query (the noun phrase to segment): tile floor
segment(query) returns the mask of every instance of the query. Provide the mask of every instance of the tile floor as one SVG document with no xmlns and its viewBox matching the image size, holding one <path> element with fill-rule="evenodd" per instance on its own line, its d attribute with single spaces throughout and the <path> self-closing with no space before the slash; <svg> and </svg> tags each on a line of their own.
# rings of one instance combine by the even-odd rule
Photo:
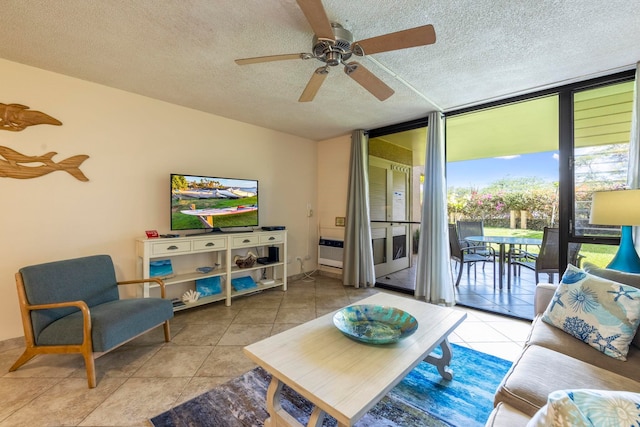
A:
<svg viewBox="0 0 640 427">
<path fill-rule="evenodd" d="M 148 419 L 255 367 L 241 352 L 244 346 L 359 300 L 373 293 L 386 290 L 345 288 L 339 280 L 318 276 L 314 281 L 291 281 L 287 292 L 276 289 L 233 300 L 231 308 L 218 303 L 179 312 L 171 322 L 173 341 L 164 344 L 161 327 L 96 360 L 98 386 L 88 390 L 82 358 L 77 355 L 39 355 L 15 372 L 9 374 L 8 369 L 22 352 L 22 344 L 12 340 L 0 342 L 0 426 L 149 426 Z M 450 341 L 511 360 L 515 358 L 528 334 L 529 322 L 465 308 L 455 307 L 468 313 L 467 319 L 450 337 Z"/>
<path fill-rule="evenodd" d="M 493 284 L 493 267 L 488 263 L 484 269 L 480 265 L 474 270 L 473 266 L 470 272 L 464 271 L 456 291 L 456 301 L 459 305 L 528 320 L 532 320 L 534 316 L 535 276 L 533 271 L 523 268 L 518 276 L 512 276 L 512 283 L 510 288 L 507 287 L 507 279 L 505 274 L 503 288 L 499 288 L 497 278 L 495 288 Z M 415 283 L 415 274 L 416 266 L 415 261 L 412 267 L 389 275 L 377 278 L 377 284 L 387 289 L 392 289 L 413 294 Z M 454 282 L 457 275 L 457 265 L 452 261 L 452 273 Z M 549 277 L 545 274 L 540 274 L 540 280 L 546 282 Z M 556 284 L 559 279 L 556 273 L 554 279 Z"/>
</svg>

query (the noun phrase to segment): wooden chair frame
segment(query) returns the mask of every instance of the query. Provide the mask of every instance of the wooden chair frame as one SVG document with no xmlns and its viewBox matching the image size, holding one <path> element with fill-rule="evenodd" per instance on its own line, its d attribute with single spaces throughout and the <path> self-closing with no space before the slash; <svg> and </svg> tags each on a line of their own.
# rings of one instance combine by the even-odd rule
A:
<svg viewBox="0 0 640 427">
<path fill-rule="evenodd" d="M 23 279 L 21 273 L 16 273 L 15 278 L 25 337 L 26 347 L 24 352 L 9 369 L 11 373 L 39 354 L 67 354 L 78 353 L 82 354 L 85 363 L 89 388 L 96 388 L 96 383 L 95 359 L 155 328 L 155 326 L 119 344 L 106 352 L 93 352 L 92 327 L 90 309 L 84 301 L 72 301 L 48 304 L 32 305 L 28 303 Z M 71 345 L 47 345 L 40 346 L 36 344 L 30 313 L 35 310 L 51 309 L 76 306 L 82 312 L 83 320 L 83 344 Z M 161 298 L 165 299 L 165 284 L 161 279 L 157 278 L 122 281 L 117 282 L 118 286 L 134 284 L 141 284 L 147 282 L 155 282 L 160 286 Z M 165 342 L 171 341 L 169 320 L 163 322 Z"/>
</svg>

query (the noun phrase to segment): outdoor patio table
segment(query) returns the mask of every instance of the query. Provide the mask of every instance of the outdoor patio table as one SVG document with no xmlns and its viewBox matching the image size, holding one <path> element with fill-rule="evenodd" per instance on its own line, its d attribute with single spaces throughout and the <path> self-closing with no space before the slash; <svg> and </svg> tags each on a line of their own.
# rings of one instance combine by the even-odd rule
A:
<svg viewBox="0 0 640 427">
<path fill-rule="evenodd" d="M 543 243 L 541 239 L 512 236 L 467 236 L 465 240 L 476 243 L 495 244 L 499 244 L 499 289 L 503 288 L 504 265 L 505 263 L 506 253 L 505 246 L 508 245 L 510 249 L 512 245 L 535 245 L 539 246 Z M 510 289 L 510 279 L 508 285 L 508 289 Z M 506 267 L 510 269 L 510 266 Z"/>
</svg>

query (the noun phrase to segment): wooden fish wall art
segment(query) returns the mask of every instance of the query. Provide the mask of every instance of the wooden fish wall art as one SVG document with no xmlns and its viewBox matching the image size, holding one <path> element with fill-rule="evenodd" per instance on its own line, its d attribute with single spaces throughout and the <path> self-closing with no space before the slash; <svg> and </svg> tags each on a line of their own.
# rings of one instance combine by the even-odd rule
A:
<svg viewBox="0 0 640 427">
<path fill-rule="evenodd" d="M 57 171 L 65 171 L 77 179 L 84 182 L 89 180 L 78 167 L 90 156 L 86 155 L 78 155 L 70 157 L 59 162 L 52 160 L 57 152 L 49 152 L 40 156 L 29 156 L 18 152 L 8 147 L 0 146 L 0 177 L 20 179 L 27 179 L 39 177 Z M 30 110 L 30 107 L 17 103 L 8 104 L 0 103 L 0 129 L 15 132 L 21 131 L 30 126 L 41 124 L 46 124 L 60 126 L 62 122 L 40 111 Z"/>
<path fill-rule="evenodd" d="M 57 171 L 64 171 L 68 173 L 78 180 L 86 182 L 88 179 L 78 167 L 90 156 L 84 155 L 78 155 L 70 157 L 59 162 L 55 162 L 52 158 L 58 153 L 50 152 L 40 156 L 28 156 L 20 153 L 7 147 L 0 146 L 0 177 L 4 177 L 20 179 L 26 179 L 39 177 Z"/>
<path fill-rule="evenodd" d="M 29 126 L 41 124 L 57 125 L 58 126 L 62 125 L 62 122 L 40 111 L 30 110 L 28 106 L 17 104 L 6 104 L 0 103 L 0 129 L 17 132 L 25 129 Z"/>
</svg>

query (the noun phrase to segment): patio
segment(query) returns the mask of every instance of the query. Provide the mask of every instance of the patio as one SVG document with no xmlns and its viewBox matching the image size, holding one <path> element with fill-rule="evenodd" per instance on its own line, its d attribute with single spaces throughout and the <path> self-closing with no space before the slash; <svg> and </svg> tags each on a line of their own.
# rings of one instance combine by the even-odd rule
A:
<svg viewBox="0 0 640 427">
<path fill-rule="evenodd" d="M 489 264 L 483 269 L 481 265 L 477 266 L 474 274 L 474 267 L 471 267 L 470 273 L 464 272 L 459 285 L 456 289 L 456 303 L 462 306 L 532 321 L 534 315 L 533 307 L 535 290 L 535 279 L 533 271 L 523 268 L 519 276 L 512 276 L 511 289 L 507 289 L 505 276 L 505 286 L 501 291 L 496 284 L 495 290 L 493 284 L 493 266 Z M 377 287 L 413 294 L 415 279 L 415 270 L 416 262 L 412 262 L 413 267 L 382 277 L 377 278 Z M 452 274 L 457 275 L 456 265 L 452 261 Z M 547 274 L 541 274 L 540 281 L 547 281 Z M 553 278 L 558 281 L 558 274 Z"/>
</svg>

